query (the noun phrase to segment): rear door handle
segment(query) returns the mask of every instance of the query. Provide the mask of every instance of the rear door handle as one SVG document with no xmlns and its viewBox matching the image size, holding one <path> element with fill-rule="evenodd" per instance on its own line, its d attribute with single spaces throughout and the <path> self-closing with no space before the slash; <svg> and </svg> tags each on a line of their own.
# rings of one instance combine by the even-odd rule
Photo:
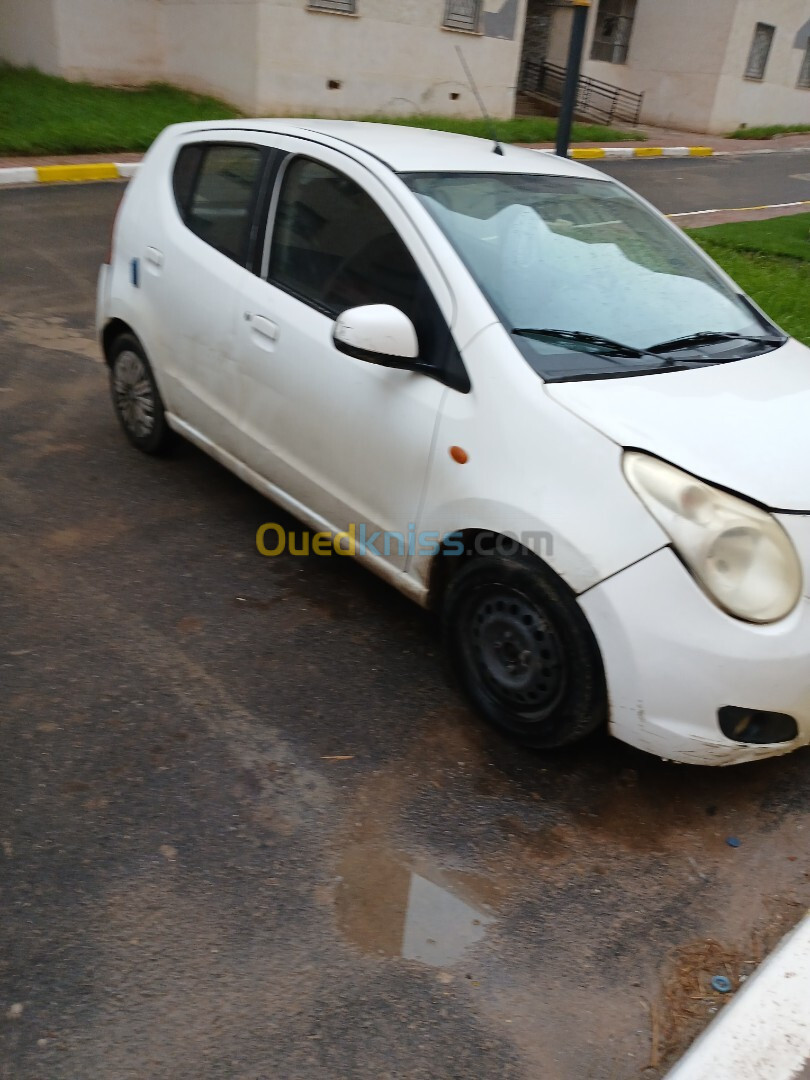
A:
<svg viewBox="0 0 810 1080">
<path fill-rule="evenodd" d="M 163 253 L 155 247 L 149 246 L 146 251 L 146 258 L 149 263 L 158 268 L 163 267 L 164 258 Z"/>
<path fill-rule="evenodd" d="M 245 313 L 245 319 L 250 325 L 252 330 L 257 334 L 271 342 L 275 342 L 278 338 L 279 334 L 279 329 L 277 325 L 269 319 L 263 316 L 249 313 Z"/>
</svg>

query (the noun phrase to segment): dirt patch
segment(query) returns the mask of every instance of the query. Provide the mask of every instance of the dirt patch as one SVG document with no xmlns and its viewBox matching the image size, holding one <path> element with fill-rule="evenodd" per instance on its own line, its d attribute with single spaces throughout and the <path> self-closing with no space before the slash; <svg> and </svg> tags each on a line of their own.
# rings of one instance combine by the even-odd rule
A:
<svg viewBox="0 0 810 1080">
<path fill-rule="evenodd" d="M 666 1071 L 741 988 L 803 913 L 803 905 L 787 898 L 776 898 L 770 903 L 767 915 L 743 946 L 709 940 L 689 942 L 673 950 L 664 966 L 661 993 L 658 1001 L 649 1005 L 651 1033 L 650 1069 Z M 729 990 L 724 992 L 712 986 L 712 980 L 718 976 L 728 980 Z"/>
<path fill-rule="evenodd" d="M 54 552 L 72 553 L 93 546 L 105 544 L 117 539 L 131 529 L 132 523 L 125 520 L 105 517 L 78 525 L 68 526 L 53 530 L 45 535 L 43 539 L 44 546 Z"/>
<path fill-rule="evenodd" d="M 669 963 L 669 971 L 664 982 L 660 1001 L 650 1006 L 651 1037 L 650 1068 L 656 1069 L 675 1058 L 706 1026 L 753 972 L 761 958 L 761 945 L 744 950 L 710 940 L 689 943 L 674 950 Z M 712 979 L 718 976 L 726 978 L 732 988 L 726 994 L 712 988 Z"/>
<path fill-rule="evenodd" d="M 21 314 L 17 315 L 3 314 L 3 326 L 18 343 L 38 348 L 70 353 L 101 363 L 102 361 L 99 345 L 94 338 L 83 333 L 68 325 L 67 320 L 59 316 L 33 315 Z"/>
<path fill-rule="evenodd" d="M 572 850 L 576 843 L 576 834 L 572 828 L 563 824 L 541 829 L 533 829 L 515 815 L 499 819 L 498 826 L 502 829 L 507 840 L 511 841 L 516 849 L 515 853 L 516 861 L 555 866 L 572 859 Z"/>
<path fill-rule="evenodd" d="M 201 632 L 205 626 L 206 621 L 203 617 L 187 615 L 178 620 L 176 624 L 176 629 L 183 637 Z"/>
</svg>

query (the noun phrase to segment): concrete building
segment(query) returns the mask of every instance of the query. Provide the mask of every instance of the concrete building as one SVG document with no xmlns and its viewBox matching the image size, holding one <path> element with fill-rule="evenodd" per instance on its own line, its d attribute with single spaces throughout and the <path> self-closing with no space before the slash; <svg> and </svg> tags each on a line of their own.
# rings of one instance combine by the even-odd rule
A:
<svg viewBox="0 0 810 1080">
<path fill-rule="evenodd" d="M 643 95 L 641 121 L 686 130 L 719 134 L 744 126 L 798 123 L 810 124 L 810 0 L 594 0 L 589 15 L 583 75 Z M 554 64 L 565 64 L 571 12 L 549 7 L 550 27 L 545 59 Z"/>
<path fill-rule="evenodd" d="M 131 85 L 160 79 L 224 97 L 253 115 L 317 113 L 323 115 L 434 113 L 474 116 L 479 113 L 454 47 L 461 44 L 490 111 L 497 116 L 512 116 L 517 84 L 540 63 L 565 65 L 571 14 L 561 3 L 548 0 L 0 0 L 0 58 L 71 78 Z M 699 132 L 722 133 L 743 125 L 810 123 L 810 0 L 591 0 L 583 76 L 644 96 L 640 117 L 645 122 Z"/>
<path fill-rule="evenodd" d="M 17 65 L 31 64 L 49 73 L 104 83 L 142 83 L 160 79 L 223 97 L 252 115 L 316 113 L 324 115 L 391 113 L 479 114 L 454 46 L 461 45 L 489 109 L 497 116 L 511 116 L 527 0 L 0 0 L 0 57 Z"/>
</svg>

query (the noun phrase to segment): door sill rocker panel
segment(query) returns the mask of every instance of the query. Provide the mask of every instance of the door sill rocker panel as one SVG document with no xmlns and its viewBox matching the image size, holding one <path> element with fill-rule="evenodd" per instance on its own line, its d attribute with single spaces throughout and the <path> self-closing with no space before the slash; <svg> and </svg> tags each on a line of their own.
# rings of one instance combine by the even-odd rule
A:
<svg viewBox="0 0 810 1080">
<path fill-rule="evenodd" d="M 313 530 L 327 532 L 335 535 L 344 531 L 313 512 L 307 507 L 203 435 L 196 429 L 175 415 L 167 412 L 166 419 L 171 428 L 202 450 L 260 493 Z M 355 554 L 353 558 L 423 607 L 428 606 L 428 589 L 406 573 L 393 567 L 380 556 L 368 552 Z"/>
</svg>

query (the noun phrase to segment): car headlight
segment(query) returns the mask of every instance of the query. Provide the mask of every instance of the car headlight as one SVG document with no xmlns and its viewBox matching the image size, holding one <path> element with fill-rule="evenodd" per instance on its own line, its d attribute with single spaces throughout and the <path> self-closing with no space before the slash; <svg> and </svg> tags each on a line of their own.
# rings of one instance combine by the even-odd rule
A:
<svg viewBox="0 0 810 1080">
<path fill-rule="evenodd" d="M 796 606 L 802 596 L 803 578 L 798 555 L 787 533 L 772 515 L 750 503 L 707 484 L 673 466 L 643 453 L 628 450 L 624 456 L 624 471 L 628 481 L 647 508 L 669 536 L 676 551 L 707 594 L 718 606 L 739 619 L 761 624 L 774 622 L 788 615 Z"/>
</svg>

